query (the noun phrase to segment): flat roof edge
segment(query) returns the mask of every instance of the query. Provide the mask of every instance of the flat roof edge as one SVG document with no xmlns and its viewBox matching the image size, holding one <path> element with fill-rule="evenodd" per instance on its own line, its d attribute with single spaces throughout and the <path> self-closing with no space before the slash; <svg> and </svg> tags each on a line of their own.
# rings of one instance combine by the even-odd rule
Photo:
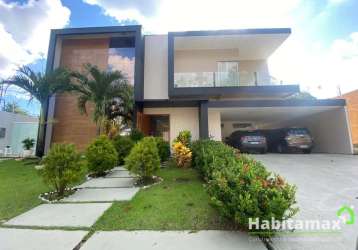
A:
<svg viewBox="0 0 358 250">
<path fill-rule="evenodd" d="M 71 28 L 58 29 L 54 29 L 50 30 L 57 35 L 64 35 L 85 34 L 91 34 L 106 33 L 127 32 L 135 32 L 140 30 L 142 26 L 140 25 L 129 25 L 125 26 L 112 26 L 92 27 Z"/>
<path fill-rule="evenodd" d="M 209 30 L 187 31 L 172 32 L 168 32 L 169 35 L 176 36 L 200 36 L 219 35 L 237 35 L 242 34 L 240 35 L 267 34 L 291 34 L 292 32 L 291 28 L 258 28 L 256 29 L 237 29 Z"/>
<path fill-rule="evenodd" d="M 236 107 L 293 107 L 297 106 L 300 107 L 319 106 L 323 106 L 342 107 L 346 106 L 346 101 L 343 99 L 328 99 L 308 100 L 287 99 L 283 100 L 249 100 L 219 101 L 221 100 L 215 101 L 209 101 L 208 106 L 213 108 Z"/>
</svg>

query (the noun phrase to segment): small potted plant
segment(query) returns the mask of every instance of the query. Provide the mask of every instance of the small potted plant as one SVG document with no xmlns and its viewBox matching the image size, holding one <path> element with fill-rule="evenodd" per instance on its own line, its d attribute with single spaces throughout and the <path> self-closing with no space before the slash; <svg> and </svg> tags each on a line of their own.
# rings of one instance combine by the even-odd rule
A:
<svg viewBox="0 0 358 250">
<path fill-rule="evenodd" d="M 32 148 L 34 147 L 35 141 L 33 138 L 27 138 L 22 141 L 24 150 L 23 152 L 23 156 L 26 157 L 31 156 L 32 154 Z"/>
</svg>

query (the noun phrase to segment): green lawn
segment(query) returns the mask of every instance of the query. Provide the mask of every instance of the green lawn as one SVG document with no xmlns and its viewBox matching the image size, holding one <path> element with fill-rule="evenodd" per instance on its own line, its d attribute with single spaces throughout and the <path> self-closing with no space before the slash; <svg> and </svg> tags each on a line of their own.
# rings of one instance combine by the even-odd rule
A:
<svg viewBox="0 0 358 250">
<path fill-rule="evenodd" d="M 165 180 L 157 185 L 141 191 L 129 202 L 118 202 L 113 204 L 97 222 L 93 227 L 94 230 L 189 230 L 212 229 L 230 229 L 228 224 L 220 218 L 217 212 L 209 203 L 209 198 L 204 189 L 203 183 L 199 178 L 195 170 L 191 169 L 168 168 L 159 170 L 157 174 Z"/>
<path fill-rule="evenodd" d="M 196 171 L 192 169 L 164 168 L 158 171 L 157 175 L 161 176 L 164 180 L 163 182 L 147 189 L 142 189 L 130 202 L 116 202 L 112 206 L 97 222 L 92 228 L 92 230 L 146 230 L 189 230 L 212 229 L 232 229 L 229 223 L 220 218 L 215 208 L 211 207 L 209 203 L 209 198 Z M 42 203 L 38 198 L 39 194 L 50 190 L 43 182 L 32 165 L 26 165 L 21 161 L 8 160 L 0 162 L 0 221 L 7 220 L 28 210 Z"/>
<path fill-rule="evenodd" d="M 47 191 L 48 187 L 44 184 L 34 168 L 32 164 L 25 165 L 23 161 L 8 160 L 6 161 L 0 161 L 0 221 L 9 219 L 30 209 L 40 204 L 41 202 L 38 198 L 39 194 Z"/>
</svg>

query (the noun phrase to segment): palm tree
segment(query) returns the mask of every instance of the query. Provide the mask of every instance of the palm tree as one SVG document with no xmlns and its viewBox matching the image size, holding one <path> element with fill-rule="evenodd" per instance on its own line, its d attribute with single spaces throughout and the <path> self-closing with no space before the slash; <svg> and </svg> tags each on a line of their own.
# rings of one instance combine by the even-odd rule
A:
<svg viewBox="0 0 358 250">
<path fill-rule="evenodd" d="M 65 91 L 69 91 L 71 87 L 70 82 L 70 74 L 67 70 L 62 68 L 58 68 L 50 72 L 44 73 L 35 73 L 30 67 L 24 66 L 18 69 L 16 74 L 0 84 L 5 85 L 13 85 L 18 87 L 24 90 L 30 94 L 29 102 L 31 102 L 34 98 L 39 101 L 41 106 L 39 126 L 37 142 L 36 149 L 36 156 L 42 157 L 44 153 L 44 141 L 45 127 L 47 120 L 47 115 L 46 113 L 48 105 L 48 101 L 50 97 L 57 93 L 60 93 Z"/>
<path fill-rule="evenodd" d="M 94 105 L 94 110 L 92 117 L 97 126 L 97 133 L 99 134 L 103 133 L 106 121 L 113 120 L 116 116 L 121 118 L 122 123 L 129 124 L 133 110 L 134 103 L 133 96 L 133 87 L 129 85 L 125 76 L 119 71 L 102 71 L 96 66 L 89 64 L 85 64 L 85 75 L 78 72 L 73 72 L 72 75 L 75 81 L 73 83 L 73 91 L 78 94 L 78 107 L 81 113 L 87 114 L 86 104 L 89 102 Z M 116 106 L 114 110 L 112 110 L 112 106 Z M 114 111 L 116 112 L 114 118 Z"/>
</svg>

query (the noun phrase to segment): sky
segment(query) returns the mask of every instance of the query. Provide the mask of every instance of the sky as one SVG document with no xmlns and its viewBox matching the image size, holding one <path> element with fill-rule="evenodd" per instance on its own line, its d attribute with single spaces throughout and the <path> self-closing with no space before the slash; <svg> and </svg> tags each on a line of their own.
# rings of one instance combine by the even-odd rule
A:
<svg viewBox="0 0 358 250">
<path fill-rule="evenodd" d="M 307 91 L 319 98 L 330 98 L 338 95 L 338 88 L 343 94 L 358 88 L 358 4 L 358 0 L 201 0 L 61 0 L 0 0 L 0 78 L 5 78 L 11 75 L 18 66 L 28 64 L 36 70 L 43 71 L 45 67 L 50 30 L 56 28 L 142 24 L 145 34 L 162 34 L 171 31 L 229 29 L 252 28 L 273 28 L 288 27 L 292 29 L 292 34 L 284 43 L 268 60 L 270 72 L 272 76 L 289 84 L 299 84 L 302 91 Z M 32 113 L 36 113 L 37 106 L 33 104 L 25 107 Z M 24 99 L 26 95 L 19 95 L 19 99 Z M 16 92 L 13 97 L 17 98 Z"/>
</svg>

